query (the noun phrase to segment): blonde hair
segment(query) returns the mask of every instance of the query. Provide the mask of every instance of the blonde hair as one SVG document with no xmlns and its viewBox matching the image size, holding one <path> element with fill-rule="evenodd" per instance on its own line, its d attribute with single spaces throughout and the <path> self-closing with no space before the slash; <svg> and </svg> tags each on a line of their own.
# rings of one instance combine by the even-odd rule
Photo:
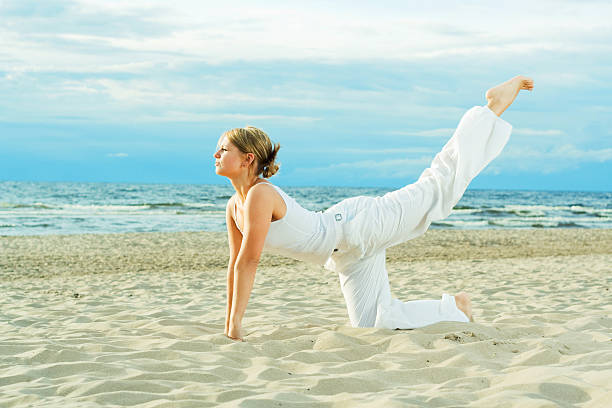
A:
<svg viewBox="0 0 612 408">
<path fill-rule="evenodd" d="M 273 145 L 267 134 L 262 130 L 252 126 L 247 126 L 243 128 L 236 128 L 226 131 L 221 138 L 225 137 L 243 153 L 253 153 L 256 159 L 257 164 L 256 175 L 258 176 L 261 174 L 264 178 L 268 178 L 276 174 L 279 169 L 280 163 L 275 162 L 277 153 L 280 148 L 280 144 Z"/>
</svg>

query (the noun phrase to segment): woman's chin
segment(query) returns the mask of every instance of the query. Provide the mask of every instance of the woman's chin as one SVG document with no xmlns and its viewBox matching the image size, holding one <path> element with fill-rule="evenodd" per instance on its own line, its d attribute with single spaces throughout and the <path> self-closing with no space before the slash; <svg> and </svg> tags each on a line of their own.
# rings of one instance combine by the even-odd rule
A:
<svg viewBox="0 0 612 408">
<path fill-rule="evenodd" d="M 217 175 L 227 177 L 227 176 L 223 171 L 221 168 L 217 167 L 215 168 L 215 172 Z"/>
</svg>

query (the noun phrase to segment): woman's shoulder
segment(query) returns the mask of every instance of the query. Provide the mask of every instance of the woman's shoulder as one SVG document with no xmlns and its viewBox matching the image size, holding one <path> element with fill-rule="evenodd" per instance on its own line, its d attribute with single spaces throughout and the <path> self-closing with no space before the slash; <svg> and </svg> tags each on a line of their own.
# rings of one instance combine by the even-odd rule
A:
<svg viewBox="0 0 612 408">
<path fill-rule="evenodd" d="M 278 188 L 277 190 L 276 186 L 269 182 L 260 182 L 251 187 L 248 193 L 248 197 L 246 198 L 252 197 L 252 199 L 265 199 L 279 195 Z"/>
<path fill-rule="evenodd" d="M 262 182 L 256 184 L 249 190 L 245 204 L 245 206 L 252 208 L 253 207 L 261 207 L 259 206 L 267 207 L 271 205 L 275 210 L 276 212 L 280 212 L 284 214 L 284 208 L 286 208 L 287 202 L 285 195 L 281 190 L 274 185 L 268 182 Z"/>
</svg>

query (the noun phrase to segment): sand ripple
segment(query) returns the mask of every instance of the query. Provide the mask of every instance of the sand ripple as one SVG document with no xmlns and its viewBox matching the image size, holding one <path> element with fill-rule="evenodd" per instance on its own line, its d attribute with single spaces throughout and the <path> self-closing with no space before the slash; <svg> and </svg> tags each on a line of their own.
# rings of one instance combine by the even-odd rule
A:
<svg viewBox="0 0 612 408">
<path fill-rule="evenodd" d="M 476 323 L 466 324 L 445 322 L 416 330 L 398 331 L 350 328 L 336 277 L 319 268 L 302 265 L 261 267 L 245 321 L 247 342 L 234 342 L 222 335 L 224 311 L 224 272 L 222 268 L 188 272 L 132 271 L 128 264 L 122 273 L 58 274 L 41 279 L 34 277 L 3 280 L 0 328 L 0 407 L 84 407 L 125 406 L 146 408 L 228 406 L 254 407 L 419 406 L 535 407 L 566 406 L 605 407 L 612 396 L 612 304 L 609 289 L 612 282 L 612 255 L 606 254 L 498 259 L 443 259 L 390 265 L 390 277 L 394 295 L 403 299 L 437 297 L 443 291 L 469 290 L 474 296 Z"/>
</svg>

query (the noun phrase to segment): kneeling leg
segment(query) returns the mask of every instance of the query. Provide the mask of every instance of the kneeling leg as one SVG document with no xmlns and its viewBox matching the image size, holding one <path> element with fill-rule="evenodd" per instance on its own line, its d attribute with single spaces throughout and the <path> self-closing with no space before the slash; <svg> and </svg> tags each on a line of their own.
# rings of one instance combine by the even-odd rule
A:
<svg viewBox="0 0 612 408">
<path fill-rule="evenodd" d="M 444 293 L 441 300 L 415 300 L 405 302 L 392 298 L 389 285 L 388 275 L 385 264 L 385 251 L 381 250 L 374 254 L 342 268 L 339 273 L 341 287 L 346 303 L 350 321 L 353 327 L 376 327 L 392 329 L 408 329 L 417 328 L 443 321 L 469 322 L 468 317 L 458 308 L 454 297 Z"/>
</svg>

